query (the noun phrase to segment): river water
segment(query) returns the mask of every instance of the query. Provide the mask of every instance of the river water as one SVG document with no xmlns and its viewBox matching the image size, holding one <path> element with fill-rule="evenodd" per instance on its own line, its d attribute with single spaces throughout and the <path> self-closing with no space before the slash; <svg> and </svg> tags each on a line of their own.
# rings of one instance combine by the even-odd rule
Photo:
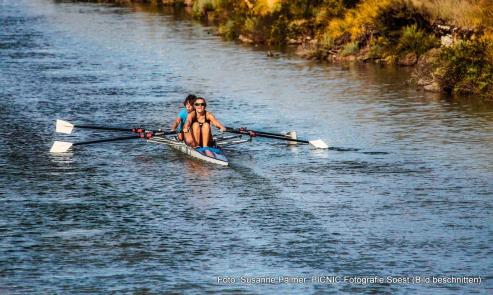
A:
<svg viewBox="0 0 493 295">
<path fill-rule="evenodd" d="M 296 58 L 287 53 L 267 58 L 265 51 L 220 40 L 210 29 L 177 13 L 63 1 L 24 0 L 0 0 L 0 176 L 0 294 L 105 293 L 109 292 L 143 294 L 182 293 L 276 294 L 345 292 L 433 294 L 493 293 L 493 107 L 466 99 L 459 102 L 417 90 L 406 83 L 409 73 L 403 69 L 366 65 L 322 65 Z M 226 125 L 273 131 L 297 130 L 299 138 L 326 140 L 332 148 L 328 150 L 314 150 L 307 146 L 286 147 L 283 143 L 257 138 L 251 143 L 227 149 L 231 167 L 224 168 L 192 160 L 168 148 L 139 141 L 114 142 L 81 147 L 60 156 L 47 152 L 54 140 L 76 141 L 113 136 L 111 132 L 76 130 L 72 136 L 54 133 L 54 119 L 113 126 L 168 127 L 188 92 L 208 98 L 208 108 Z M 384 277 L 481 276 L 481 284 L 363 284 L 362 277 Z M 305 283 L 241 284 L 241 277 L 306 277 Z M 341 281 L 331 284 L 311 281 L 318 276 L 360 277 L 359 284 Z"/>
</svg>

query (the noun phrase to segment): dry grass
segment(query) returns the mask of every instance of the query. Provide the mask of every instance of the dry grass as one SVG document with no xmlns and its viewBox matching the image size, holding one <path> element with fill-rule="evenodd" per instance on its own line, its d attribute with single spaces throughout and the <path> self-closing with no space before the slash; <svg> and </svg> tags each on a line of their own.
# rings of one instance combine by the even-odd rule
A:
<svg viewBox="0 0 493 295">
<path fill-rule="evenodd" d="M 461 27 L 474 29 L 481 28 L 486 31 L 493 32 L 493 0 L 379 0 L 363 0 L 353 9 L 347 10 L 343 18 L 337 18 L 330 20 L 327 28 L 327 32 L 331 38 L 336 39 L 341 36 L 346 32 L 350 33 L 352 40 L 356 39 L 375 24 L 380 13 L 398 5 L 404 5 L 417 11 L 421 11 L 422 15 L 427 17 L 431 23 L 440 19 L 444 20 L 448 23 Z"/>
<path fill-rule="evenodd" d="M 436 19 L 442 19 L 455 25 L 462 27 L 476 28 L 482 26 L 489 27 L 493 26 L 493 0 L 415 0 L 411 0 L 412 5 L 422 10 L 427 12 Z"/>
</svg>

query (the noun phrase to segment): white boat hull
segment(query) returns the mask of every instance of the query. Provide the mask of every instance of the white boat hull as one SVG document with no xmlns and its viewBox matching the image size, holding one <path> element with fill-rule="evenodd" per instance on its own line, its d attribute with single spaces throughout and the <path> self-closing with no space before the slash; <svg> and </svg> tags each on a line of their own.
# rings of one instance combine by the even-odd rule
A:
<svg viewBox="0 0 493 295">
<path fill-rule="evenodd" d="M 156 136 L 148 140 L 148 142 L 167 145 L 174 149 L 179 151 L 193 158 L 194 158 L 211 163 L 226 166 L 228 165 L 228 160 L 225 156 L 222 151 L 218 146 L 213 148 L 219 152 L 210 151 L 212 150 L 202 152 L 197 150 L 196 149 L 186 145 L 184 142 L 176 140 L 175 136 L 170 137 L 164 136 Z"/>
</svg>

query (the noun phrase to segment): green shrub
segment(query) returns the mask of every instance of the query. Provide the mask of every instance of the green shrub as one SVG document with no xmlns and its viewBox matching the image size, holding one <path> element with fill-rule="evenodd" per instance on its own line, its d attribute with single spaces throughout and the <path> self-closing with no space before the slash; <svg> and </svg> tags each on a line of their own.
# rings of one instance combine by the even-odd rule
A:
<svg viewBox="0 0 493 295">
<path fill-rule="evenodd" d="M 373 38 L 370 42 L 369 47 L 368 57 L 371 58 L 381 58 L 385 57 L 388 53 L 392 51 L 391 48 L 391 42 L 385 37 L 381 36 Z"/>
<path fill-rule="evenodd" d="M 192 10 L 194 15 L 199 17 L 203 17 L 204 16 L 209 12 L 213 11 L 219 6 L 221 1 L 219 0 L 195 0 L 193 4 L 193 6 Z"/>
<path fill-rule="evenodd" d="M 345 56 L 351 55 L 357 53 L 359 50 L 359 43 L 356 41 L 352 42 L 350 42 L 344 45 L 344 46 L 341 52 L 342 55 Z"/>
<path fill-rule="evenodd" d="M 453 46 L 443 49 L 440 58 L 444 66 L 440 78 L 440 83 L 442 88 L 449 92 L 463 94 L 468 93 L 484 95 L 491 97 L 493 96 L 493 61 L 487 52 L 493 49 L 487 41 L 483 40 L 471 40 L 469 41 L 460 41 Z"/>
<path fill-rule="evenodd" d="M 256 32 L 257 30 L 258 25 L 258 21 L 257 18 L 253 17 L 254 18 L 248 17 L 250 18 L 247 18 L 244 24 L 243 29 L 246 33 L 252 34 Z"/>
<path fill-rule="evenodd" d="M 425 31 L 418 29 L 418 25 L 414 24 L 409 26 L 403 27 L 401 31 L 401 35 L 398 42 L 397 47 L 398 52 L 415 52 L 418 56 L 422 54 L 432 48 L 440 46 L 439 40 L 432 34 L 427 34 Z"/>
<path fill-rule="evenodd" d="M 278 45 L 283 43 L 286 41 L 288 34 L 289 28 L 289 23 L 286 17 L 282 15 L 281 15 L 276 19 L 274 20 L 269 32 L 270 36 L 269 40 L 267 41 L 271 44 L 275 44 Z"/>
<path fill-rule="evenodd" d="M 247 17 L 243 23 L 241 29 L 241 33 L 245 34 L 252 37 L 255 43 L 265 43 L 269 39 L 271 39 L 270 32 L 271 34 L 270 25 L 265 24 L 270 24 L 270 20 L 265 19 L 269 17 Z"/>
<path fill-rule="evenodd" d="M 233 40 L 239 36 L 239 24 L 233 19 L 229 19 L 223 24 L 219 25 L 218 31 L 220 35 L 224 36 L 225 38 L 229 40 Z"/>
<path fill-rule="evenodd" d="M 320 39 L 320 47 L 325 50 L 329 50 L 333 48 L 335 44 L 335 42 L 333 38 L 332 38 L 330 34 L 324 33 Z"/>
<path fill-rule="evenodd" d="M 314 56 L 319 59 L 324 59 L 331 54 L 331 50 L 335 47 L 335 42 L 333 38 L 327 33 L 323 33 L 318 39 L 318 43 L 316 47 L 314 52 Z"/>
</svg>

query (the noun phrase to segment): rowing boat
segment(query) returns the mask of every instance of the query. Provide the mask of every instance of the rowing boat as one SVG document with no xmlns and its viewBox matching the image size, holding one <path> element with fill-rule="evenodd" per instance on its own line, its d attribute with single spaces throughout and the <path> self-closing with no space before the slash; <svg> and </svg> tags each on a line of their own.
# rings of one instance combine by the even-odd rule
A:
<svg viewBox="0 0 493 295">
<path fill-rule="evenodd" d="M 191 157 L 207 162 L 220 165 L 227 166 L 228 164 L 228 160 L 224 153 L 222 149 L 218 146 L 203 148 L 194 148 L 187 145 L 182 141 L 177 140 L 176 136 L 156 136 L 152 138 L 147 140 L 148 142 L 167 145 L 174 149 L 179 151 Z"/>
<path fill-rule="evenodd" d="M 167 135 L 165 136 L 155 136 L 147 140 L 148 142 L 167 145 L 174 149 L 186 154 L 191 157 L 208 162 L 225 166 L 229 165 L 228 164 L 228 160 L 224 153 L 222 147 L 243 143 L 251 141 L 251 138 L 245 139 L 241 139 L 242 135 L 222 136 L 215 136 L 214 141 L 215 145 L 212 147 L 205 147 L 193 148 L 187 145 L 183 141 L 179 141 L 176 136 L 171 136 Z"/>
<path fill-rule="evenodd" d="M 78 142 L 55 141 L 50 150 L 51 153 L 64 153 L 74 146 L 80 146 L 89 144 L 118 141 L 121 140 L 144 139 L 151 143 L 164 144 L 189 156 L 207 162 L 225 166 L 228 166 L 228 160 L 223 151 L 222 147 L 238 144 L 251 141 L 253 137 L 261 137 L 286 141 L 290 145 L 298 143 L 309 144 L 314 147 L 320 149 L 327 149 L 328 145 L 323 140 L 305 140 L 297 139 L 295 131 L 287 134 L 280 134 L 268 132 L 250 130 L 246 128 L 234 128 L 226 127 L 226 132 L 233 134 L 226 136 L 215 136 L 213 139 L 214 143 L 214 147 L 205 147 L 193 148 L 178 140 L 176 136 L 177 131 L 148 130 L 141 127 L 133 128 L 121 128 L 79 124 L 73 124 L 69 122 L 61 120 L 56 120 L 56 132 L 70 134 L 74 128 L 80 128 L 113 131 L 124 131 L 134 133 L 134 135 L 100 139 Z M 248 139 L 242 139 L 242 136 L 248 136 Z"/>
</svg>

